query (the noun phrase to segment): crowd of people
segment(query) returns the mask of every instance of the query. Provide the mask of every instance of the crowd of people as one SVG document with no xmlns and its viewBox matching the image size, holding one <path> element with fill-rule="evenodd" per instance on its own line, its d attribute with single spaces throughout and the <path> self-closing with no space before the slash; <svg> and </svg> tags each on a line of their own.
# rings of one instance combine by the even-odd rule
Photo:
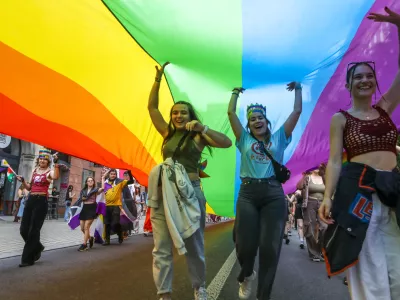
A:
<svg viewBox="0 0 400 300">
<path fill-rule="evenodd" d="M 278 130 L 271 132 L 271 123 L 267 117 L 267 108 L 261 104 L 252 104 L 247 107 L 247 123 L 242 125 L 236 113 L 239 95 L 246 90 L 241 87 L 234 88 L 228 106 L 228 117 L 241 155 L 240 168 L 241 185 L 237 202 L 233 239 L 240 268 L 237 278 L 239 283 L 238 294 L 240 299 L 250 299 L 252 292 L 252 283 L 258 277 L 256 296 L 258 300 L 266 300 L 270 297 L 284 239 L 287 245 L 291 219 L 296 221 L 302 249 L 307 248 L 310 259 L 315 262 L 325 261 L 329 277 L 348 270 L 347 278 L 351 297 L 358 300 L 400 299 L 400 258 L 397 252 L 400 247 L 400 208 L 398 204 L 400 176 L 396 168 L 397 129 L 390 116 L 400 103 L 400 73 L 397 74 L 392 84 L 375 106 L 371 100 L 379 87 L 373 62 L 355 62 L 349 64 L 345 85 L 352 101 L 351 109 L 334 114 L 331 121 L 329 161 L 315 170 L 306 171 L 293 194 L 285 196 L 282 186 L 290 176 L 283 162 L 283 156 L 302 112 L 302 86 L 300 82 L 289 82 L 287 89 L 294 92 L 294 106 L 289 116 Z M 170 111 L 169 120 L 165 120 L 159 109 L 159 91 L 165 68 L 170 63 L 166 63 L 161 67 L 157 67 L 155 80 L 149 96 L 148 108 L 151 120 L 163 139 L 162 151 L 164 162 L 154 167 L 149 176 L 147 214 L 154 240 L 153 259 L 153 276 L 159 299 L 172 299 L 173 261 L 173 246 L 180 255 L 186 255 L 189 275 L 196 300 L 207 300 L 206 283 L 206 265 L 204 251 L 204 232 L 206 216 L 206 201 L 199 176 L 199 162 L 204 151 L 211 153 L 213 148 L 230 148 L 233 142 L 226 135 L 201 123 L 199 117 L 191 103 L 183 101 L 175 102 Z M 128 201 L 123 206 L 127 185 L 133 183 L 132 174 L 127 170 L 124 179 L 119 179 L 115 170 L 111 169 L 102 179 L 102 188 L 95 187 L 93 178 L 89 177 L 80 197 L 83 203 L 79 215 L 80 226 L 84 236 L 80 250 L 84 251 L 93 244 L 89 228 L 98 214 L 104 215 L 104 245 L 109 245 L 111 233 L 117 234 L 119 243 L 123 243 L 123 232 L 133 228 L 124 226 L 123 218 L 130 220 L 137 215 L 139 207 Z M 43 150 L 40 154 L 37 167 L 29 181 L 17 176 L 29 194 L 22 217 L 21 236 L 26 241 L 20 267 L 33 265 L 39 258 L 44 248 L 40 241 L 40 232 L 47 210 L 47 193 L 50 183 L 59 176 L 56 156 L 52 167 L 50 153 Z M 368 18 L 377 22 L 388 22 L 400 27 L 400 16 L 386 7 L 386 15 L 371 13 Z M 254 268 L 257 252 L 259 257 L 258 276 Z M 347 154 L 348 164 L 342 165 L 343 149 Z M 105 198 L 103 207 L 101 197 Z"/>
</svg>

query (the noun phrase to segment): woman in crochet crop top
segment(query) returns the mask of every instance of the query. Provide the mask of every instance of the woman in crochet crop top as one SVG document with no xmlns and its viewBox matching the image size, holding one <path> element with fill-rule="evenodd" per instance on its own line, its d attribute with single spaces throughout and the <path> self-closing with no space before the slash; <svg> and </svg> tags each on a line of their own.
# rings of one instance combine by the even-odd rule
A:
<svg viewBox="0 0 400 300">
<path fill-rule="evenodd" d="M 357 62 L 348 64 L 345 88 L 349 91 L 352 102 L 352 107 L 346 111 L 341 110 L 332 117 L 330 128 L 330 154 L 326 172 L 326 186 L 323 202 L 319 210 L 319 215 L 322 220 L 333 227 L 335 223 L 343 222 L 343 220 L 332 219 L 330 214 L 333 204 L 332 197 L 334 193 L 346 196 L 346 191 L 337 186 L 340 176 L 344 176 L 349 168 L 359 168 L 364 165 L 364 173 L 369 165 L 370 170 L 387 171 L 392 171 L 397 165 L 396 155 L 397 129 L 390 117 L 400 102 L 400 72 L 398 71 L 389 89 L 381 97 L 375 106 L 371 104 L 377 89 L 380 93 L 374 62 Z M 383 239 L 388 226 L 394 224 L 396 217 L 389 214 L 390 209 L 379 200 L 375 191 L 373 195 L 373 208 L 369 212 L 368 224 L 371 219 L 361 251 L 358 257 L 358 263 L 348 268 L 349 286 L 353 299 L 398 299 L 400 295 L 400 278 L 398 271 L 400 267 L 400 260 L 398 254 L 396 259 L 385 259 L 385 255 L 394 249 L 385 249 L 386 240 L 376 244 L 377 236 Z M 385 7 L 386 14 L 369 13 L 368 19 L 378 22 L 390 23 L 396 26 L 400 37 L 400 15 Z M 395 233 L 391 232 L 390 248 L 400 247 L 400 230 L 394 226 Z M 347 151 L 348 163 L 341 174 L 343 149 Z M 395 271 L 392 275 L 390 270 L 375 269 L 390 264 Z M 387 275 L 391 280 L 390 284 L 381 283 L 381 279 Z M 375 230 L 374 238 L 369 239 L 369 233 Z M 361 187 L 362 174 L 357 189 Z M 355 205 L 357 199 L 349 199 Z M 363 258 L 370 256 L 373 262 Z M 373 244 L 374 249 L 367 249 Z M 397 63 L 400 67 L 400 56 Z M 334 200 L 342 203 L 341 199 Z M 351 192 L 347 187 L 347 194 Z M 354 217 L 349 213 L 349 218 Z M 394 64 L 391 60 L 388 64 Z M 370 250 L 374 252 L 367 253 Z"/>
<path fill-rule="evenodd" d="M 49 149 L 41 149 L 33 172 L 29 183 L 21 176 L 17 176 L 17 178 L 30 193 L 25 205 L 21 223 L 20 231 L 21 235 L 25 242 L 24 248 L 22 254 L 20 267 L 25 267 L 33 265 L 40 257 L 44 247 L 40 241 L 40 231 L 47 213 L 47 199 L 49 186 L 53 180 L 57 180 L 59 177 L 59 168 L 57 162 L 57 155 L 52 155 Z M 53 157 L 54 167 L 53 171 L 51 168 L 52 157 Z"/>
<path fill-rule="evenodd" d="M 200 227 L 193 235 L 188 242 L 196 245 L 188 245 L 185 247 L 189 250 L 187 254 L 190 273 L 190 277 L 193 285 L 196 299 L 206 299 L 205 278 L 204 241 L 205 213 L 205 198 L 200 185 L 198 167 L 201 154 L 206 147 L 211 151 L 211 147 L 224 148 L 229 148 L 232 144 L 231 140 L 224 134 L 211 129 L 201 123 L 193 107 L 190 103 L 183 101 L 176 102 L 172 107 L 169 114 L 170 119 L 167 123 L 158 108 L 159 96 L 159 91 L 164 69 L 169 63 L 167 62 L 160 68 L 156 67 L 156 77 L 149 97 L 148 108 L 152 122 L 158 132 L 162 135 L 164 142 L 162 146 L 162 150 L 164 159 L 172 157 L 182 137 L 188 132 L 190 133 L 186 138 L 176 158 L 178 162 L 184 166 L 189 178 L 191 181 L 199 203 L 201 212 Z M 170 294 L 172 290 L 172 254 L 171 239 L 162 207 L 150 210 L 150 218 L 152 223 L 155 246 L 153 253 L 154 265 L 154 278 L 156 287 L 161 299 L 170 299 Z M 202 249 L 195 253 L 188 249 Z M 166 255 L 171 259 L 165 260 Z"/>
</svg>

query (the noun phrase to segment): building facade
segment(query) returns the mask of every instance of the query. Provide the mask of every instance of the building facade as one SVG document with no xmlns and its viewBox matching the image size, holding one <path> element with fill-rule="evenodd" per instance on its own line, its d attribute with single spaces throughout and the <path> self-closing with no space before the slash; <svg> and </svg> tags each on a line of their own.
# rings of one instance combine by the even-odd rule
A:
<svg viewBox="0 0 400 300">
<path fill-rule="evenodd" d="M 35 168 L 39 150 L 41 146 L 36 144 L 20 140 L 0 133 L 0 215 L 12 215 L 15 208 L 15 200 L 17 200 L 17 191 L 21 183 L 14 178 L 10 181 L 7 178 L 7 166 L 6 161 L 16 173 L 26 178 L 30 178 L 33 170 Z M 59 193 L 58 206 L 58 214 L 61 215 L 65 212 L 65 200 L 68 187 L 71 184 L 74 188 L 75 196 L 72 201 L 76 201 L 87 177 L 90 176 L 94 177 L 97 185 L 101 185 L 102 166 L 100 166 L 88 161 L 73 157 L 63 153 L 58 153 L 60 168 L 60 178 L 54 181 L 50 187 L 49 194 L 51 194 L 52 187 L 56 187 Z M 52 150 L 52 154 L 58 151 Z"/>
</svg>

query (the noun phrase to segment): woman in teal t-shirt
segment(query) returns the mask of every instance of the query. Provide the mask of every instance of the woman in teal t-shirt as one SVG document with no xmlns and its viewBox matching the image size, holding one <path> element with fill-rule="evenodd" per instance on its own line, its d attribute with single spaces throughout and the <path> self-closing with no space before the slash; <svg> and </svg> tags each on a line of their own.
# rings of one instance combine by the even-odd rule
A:
<svg viewBox="0 0 400 300">
<path fill-rule="evenodd" d="M 266 116 L 266 107 L 259 104 L 247 106 L 247 126 L 245 131 L 236 113 L 236 106 L 239 93 L 243 92 L 244 88 L 234 88 L 228 110 L 229 119 L 236 138 L 236 145 L 241 153 L 240 177 L 242 181 L 236 206 L 236 217 L 234 233 L 237 254 L 241 269 L 238 279 L 240 285 L 239 292 L 239 299 L 249 299 L 251 292 L 251 283 L 255 278 L 254 263 L 259 247 L 259 268 L 257 298 L 261 300 L 269 299 L 278 263 L 287 213 L 287 206 L 284 193 L 281 184 L 275 177 L 273 166 L 270 160 L 262 151 L 262 146 L 269 151 L 276 161 L 282 163 L 285 149 L 291 141 L 291 135 L 299 119 L 302 109 L 302 89 L 299 83 L 293 82 L 287 85 L 289 91 L 295 90 L 294 110 L 282 126 L 274 134 L 270 130 L 270 122 Z"/>
</svg>

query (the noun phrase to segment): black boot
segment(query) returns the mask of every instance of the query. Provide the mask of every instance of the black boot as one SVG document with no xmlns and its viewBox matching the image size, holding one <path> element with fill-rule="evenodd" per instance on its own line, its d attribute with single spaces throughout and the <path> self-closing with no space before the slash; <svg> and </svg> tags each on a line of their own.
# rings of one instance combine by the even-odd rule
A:
<svg viewBox="0 0 400 300">
<path fill-rule="evenodd" d="M 110 225 L 106 224 L 108 225 L 104 225 L 105 227 L 105 240 L 102 245 L 105 246 L 111 245 L 110 244 L 110 229 L 111 231 Z"/>
</svg>

